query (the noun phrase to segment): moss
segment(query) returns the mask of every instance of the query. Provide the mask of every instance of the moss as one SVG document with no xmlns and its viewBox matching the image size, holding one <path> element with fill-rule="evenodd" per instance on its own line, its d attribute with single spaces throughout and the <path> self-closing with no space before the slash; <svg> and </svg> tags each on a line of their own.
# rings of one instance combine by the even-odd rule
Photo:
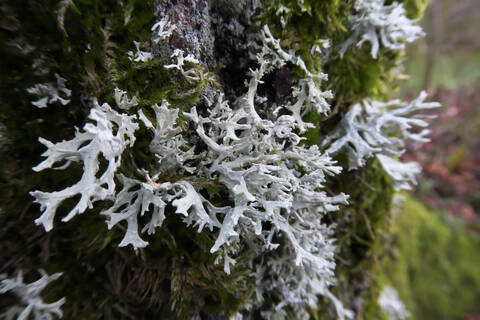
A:
<svg viewBox="0 0 480 320">
<path fill-rule="evenodd" d="M 384 243 L 384 238 L 388 229 L 388 217 L 390 212 L 393 189 L 388 178 L 376 159 L 371 159 L 366 166 L 358 170 L 343 173 L 335 186 L 335 190 L 343 190 L 350 195 L 349 204 L 339 215 L 335 221 L 338 225 L 337 240 L 338 249 L 336 275 L 340 279 L 338 285 L 335 289 L 338 293 L 356 313 L 357 319 L 376 319 L 378 314 L 378 308 L 375 302 L 380 290 L 376 284 L 375 277 L 375 271 L 383 253 Z"/>
<path fill-rule="evenodd" d="M 478 315 L 480 311 L 478 303 L 480 296 L 480 274 L 478 270 L 480 259 L 478 253 L 480 249 L 480 239 L 477 234 L 472 234 L 462 221 L 453 218 L 440 211 L 430 210 L 411 197 L 407 197 L 401 213 L 395 217 L 391 226 L 392 244 L 388 255 L 382 262 L 379 274 L 382 281 L 394 287 L 399 293 L 400 297 L 412 314 L 412 319 L 464 319 L 469 315 Z"/>
<path fill-rule="evenodd" d="M 337 90 L 336 99 L 341 101 L 343 105 L 340 110 L 348 110 L 347 106 L 360 101 L 366 98 L 379 99 L 386 99 L 395 87 L 394 70 L 398 67 L 401 60 L 402 54 L 381 49 L 378 59 L 371 58 L 370 49 L 367 45 L 362 47 L 347 51 L 343 58 L 337 57 L 326 65 L 326 71 L 329 75 L 331 86 Z"/>
<path fill-rule="evenodd" d="M 403 0 L 398 2 L 402 2 L 407 12 L 407 16 L 411 19 L 421 19 L 427 6 L 429 2 L 429 0 Z"/>
</svg>

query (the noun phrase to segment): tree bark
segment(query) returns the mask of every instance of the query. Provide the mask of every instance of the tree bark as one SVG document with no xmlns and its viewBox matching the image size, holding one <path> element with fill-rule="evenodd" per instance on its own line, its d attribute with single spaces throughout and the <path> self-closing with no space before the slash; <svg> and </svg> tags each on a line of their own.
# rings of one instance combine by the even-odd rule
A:
<svg viewBox="0 0 480 320">
<path fill-rule="evenodd" d="M 306 145 L 321 145 L 321 141 L 343 118 L 351 106 L 369 96 L 386 97 L 394 82 L 392 74 L 399 58 L 397 53 L 381 52 L 378 60 L 371 58 L 369 49 L 361 48 L 340 58 L 337 46 L 348 38 L 348 18 L 353 12 L 352 1 L 287 1 L 290 11 L 277 1 L 229 0 L 100 0 L 28 1 L 5 1 L 1 5 L 1 55 L 0 122 L 5 129 L 0 135 L 4 142 L 0 156 L 0 273 L 12 274 L 21 269 L 27 274 L 43 267 L 48 273 L 65 272 L 51 287 L 45 299 L 50 302 L 65 296 L 64 319 L 226 319 L 234 315 L 244 319 L 259 319 L 262 312 L 278 303 L 273 295 L 266 298 L 262 306 L 248 307 L 256 296 L 252 252 L 245 250 L 239 253 L 236 264 L 228 276 L 210 251 L 216 239 L 213 232 L 196 232 L 184 224 L 171 205 L 167 206 L 167 218 L 159 231 L 149 239 L 150 246 L 136 251 L 118 247 L 124 233 L 121 226 L 107 231 L 104 217 L 98 214 L 110 203 L 96 203 L 84 213 L 65 223 L 60 221 L 76 198 L 65 201 L 55 221 L 53 230 L 47 233 L 33 222 L 41 213 L 29 193 L 34 190 L 55 191 L 75 183 L 81 175 L 81 166 L 73 166 L 67 171 L 32 172 L 32 168 L 44 159 L 40 156 L 46 149 L 38 141 L 38 136 L 54 142 L 71 139 L 86 122 L 94 98 L 115 105 L 114 89 L 119 88 L 139 98 L 138 109 L 168 101 L 182 114 L 195 106 L 202 116 L 210 112 L 204 98 L 213 99 L 214 92 L 220 91 L 231 105 L 247 92 L 245 86 L 257 64 L 251 54 L 256 35 L 263 25 L 269 25 L 281 46 L 303 58 L 312 72 L 328 72 L 329 78 L 322 89 L 335 90 L 335 96 L 330 102 L 334 111 L 326 116 L 311 111 L 304 117 L 316 125 L 303 135 Z M 375 276 L 378 261 L 390 245 L 383 240 L 387 232 L 393 190 L 390 181 L 376 160 L 370 159 L 364 167 L 327 178 L 324 189 L 327 195 L 350 194 L 349 205 L 337 213 L 317 218 L 327 225 L 336 226 L 336 284 L 330 288 L 346 307 L 355 311 L 358 319 L 374 319 L 380 316 L 377 300 L 380 288 Z M 296 94 L 291 88 L 301 77 L 293 61 L 266 75 L 258 90 L 263 102 L 257 112 L 261 115 L 272 115 L 277 106 L 285 103 Z M 120 173 L 133 178 L 144 178 L 138 169 L 150 169 L 153 159 L 148 154 L 151 132 L 141 126 L 134 147 L 123 155 Z M 27 90 L 38 84 L 54 83 L 56 74 L 63 77 L 72 93 L 67 107 L 54 102 L 46 108 L 36 108 Z M 178 48 L 199 61 L 197 68 L 205 77 L 194 83 L 185 80 L 177 71 L 163 67 L 176 61 L 172 56 Z M 151 27 L 166 17 L 175 22 L 176 28 L 168 39 L 156 42 Z M 335 318 L 334 305 L 325 297 L 319 297 L 318 308 L 306 311 L 312 316 L 324 319 Z M 134 41 L 139 41 L 142 50 L 153 53 L 154 59 L 143 64 L 135 64 L 127 57 L 135 50 Z M 210 196 L 220 198 L 225 187 L 213 176 L 211 181 L 203 181 Z M 324 56 L 311 55 L 313 49 L 320 45 L 319 39 L 332 39 L 333 45 Z M 286 315 L 293 319 L 300 316 L 295 308 L 286 308 Z M 200 154 L 207 148 L 199 139 L 194 151 Z M 0 311 L 10 305 L 11 299 L 0 300 Z M 195 126 L 183 120 L 182 126 L 194 132 Z M 338 164 L 346 168 L 347 158 L 338 156 Z"/>
</svg>

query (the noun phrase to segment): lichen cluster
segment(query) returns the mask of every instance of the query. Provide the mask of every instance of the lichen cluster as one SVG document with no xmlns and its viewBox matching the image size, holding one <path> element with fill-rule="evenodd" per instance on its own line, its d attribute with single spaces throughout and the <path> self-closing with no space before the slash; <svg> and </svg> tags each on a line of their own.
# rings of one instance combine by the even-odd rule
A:
<svg viewBox="0 0 480 320">
<path fill-rule="evenodd" d="M 368 234 L 381 233 L 389 208 L 390 187 L 408 189 L 420 170 L 416 164 L 397 161 L 407 141 L 425 142 L 428 130 L 414 131 L 427 125 L 419 112 L 439 105 L 425 102 L 425 94 L 408 104 L 400 101 L 378 102 L 386 91 L 378 85 L 391 86 L 399 56 L 396 50 L 421 34 L 400 3 L 367 5 L 367 1 L 251 1 L 227 11 L 223 1 L 198 1 L 191 3 L 192 19 L 186 19 L 188 4 L 180 2 L 93 1 L 60 1 L 55 12 L 40 10 L 35 16 L 52 19 L 49 31 L 64 42 L 47 45 L 35 54 L 24 48 L 40 46 L 41 38 L 26 38 L 34 24 L 11 22 L 19 36 L 6 32 L 5 36 L 23 50 L 22 59 L 40 58 L 35 65 L 18 64 L 24 78 L 36 72 L 43 78 L 56 77 L 56 85 L 49 80 L 23 84 L 20 111 L 10 107 L 1 120 L 10 129 L 25 118 L 35 118 L 34 129 L 28 136 L 14 130 L 8 136 L 20 153 L 37 138 L 47 148 L 39 165 L 40 146 L 33 147 L 35 157 L 14 162 L 6 155 L 22 179 L 23 190 L 9 196 L 21 202 L 29 191 L 42 212 L 34 221 L 50 233 L 45 234 L 31 226 L 24 230 L 21 225 L 39 213 L 37 205 L 26 207 L 27 217 L 17 220 L 18 211 L 1 218 L 11 225 L 9 232 L 20 235 L 32 229 L 45 243 L 41 262 L 30 255 L 39 245 L 29 241 L 27 253 L 11 264 L 18 269 L 34 263 L 65 273 L 59 288 L 105 274 L 109 281 L 95 280 L 93 292 L 106 296 L 101 310 L 94 300 L 80 301 L 86 292 L 81 287 L 66 293 L 66 315 L 79 317 L 78 304 L 84 305 L 83 317 L 92 318 L 96 315 L 147 318 L 160 315 L 183 318 L 211 314 L 221 317 L 306 318 L 319 312 L 341 319 L 361 317 L 365 306 L 352 304 L 355 285 L 345 286 L 349 279 L 357 281 L 364 275 L 337 264 L 339 259 L 356 260 L 356 268 L 369 260 L 367 252 L 375 245 L 367 241 L 366 250 L 354 249 L 366 230 L 354 222 L 363 214 Z M 386 186 L 382 200 L 376 192 L 354 190 L 347 182 L 351 177 Z M 22 15 L 13 4 L 2 9 Z M 367 40 L 372 44 L 371 54 L 361 44 Z M 11 211 L 19 207 L 18 201 L 4 208 Z M 372 36 L 373 29 L 377 28 L 382 42 Z M 43 175 L 25 173 L 28 166 Z M 69 138 L 55 129 L 70 130 Z M 378 25 L 377 16 L 390 15 Z M 7 179 L 1 184 L 10 187 L 15 183 Z M 359 44 L 357 49 L 347 49 L 351 43 Z M 225 60 L 215 55 L 225 51 Z M 208 36 L 218 36 L 215 44 Z"/>
<path fill-rule="evenodd" d="M 18 297 L 23 305 L 21 307 L 17 305 L 11 307 L 4 313 L 0 314 L 0 317 L 8 320 L 19 319 L 28 319 L 31 313 L 36 320 L 46 319 L 54 319 L 54 315 L 61 318 L 63 314 L 60 307 L 66 302 L 64 298 L 52 303 L 44 303 L 40 295 L 41 291 L 51 282 L 59 278 L 63 273 L 57 273 L 50 276 L 46 274 L 44 270 L 39 270 L 42 277 L 36 281 L 31 283 L 24 283 L 22 271 L 20 269 L 15 278 L 6 278 L 6 275 L 0 273 L 0 294 L 11 293 Z"/>
</svg>

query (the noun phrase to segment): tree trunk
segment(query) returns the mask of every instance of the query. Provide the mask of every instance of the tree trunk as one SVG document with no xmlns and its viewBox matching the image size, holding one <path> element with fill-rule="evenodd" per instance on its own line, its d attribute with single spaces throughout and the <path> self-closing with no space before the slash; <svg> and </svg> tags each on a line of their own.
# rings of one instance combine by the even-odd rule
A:
<svg viewBox="0 0 480 320">
<path fill-rule="evenodd" d="M 50 285 L 44 296 L 46 302 L 67 298 L 62 308 L 64 319 L 225 319 L 235 316 L 239 319 L 285 316 L 292 319 L 307 315 L 325 319 L 336 318 L 348 313 L 343 308 L 353 311 L 358 319 L 374 319 L 382 316 L 377 301 L 381 287 L 375 275 L 379 260 L 390 246 L 386 241 L 393 188 L 391 181 L 374 157 L 367 159 L 362 167 L 351 171 L 345 153 L 334 156 L 342 173 L 329 172 L 311 176 L 311 184 L 320 183 L 302 201 L 306 203 L 321 192 L 326 199 L 340 199 L 343 193 L 349 195 L 348 205 L 332 202 L 330 209 L 317 209 L 317 227 L 330 231 L 325 234 L 326 261 L 336 266 L 333 275 L 314 275 L 313 280 L 335 279 L 336 283 L 323 283 L 324 291 L 313 295 L 312 300 L 281 302 L 297 282 L 280 284 L 275 269 L 288 254 L 289 232 L 275 234 L 271 246 L 280 245 L 278 250 L 256 250 L 260 237 L 248 239 L 231 236 L 218 252 L 211 252 L 219 236 L 218 227 L 198 231 L 198 224 L 185 222 L 193 207 L 183 217 L 174 201 L 166 204 L 164 221 L 154 234 L 140 233 L 150 243 L 144 248 L 119 247 L 127 226 L 124 221 L 110 229 L 105 228 L 105 212 L 118 197 L 104 197 L 101 201 L 88 200 L 88 208 L 67 222 L 60 221 L 79 202 L 78 194 L 67 199 L 57 208 L 52 230 L 47 232 L 34 222 L 46 210 L 34 203 L 35 191 L 53 192 L 76 184 L 84 172 L 81 162 L 72 154 L 57 165 L 71 165 L 65 170 L 32 170 L 49 155 L 43 153 L 48 145 L 39 143 L 39 136 L 53 143 L 72 139 L 95 123 L 89 115 L 96 101 L 109 103 L 116 113 L 140 118 L 140 110 L 153 127 L 159 125 L 151 106 L 168 101 L 170 110 L 178 110 L 178 127 L 196 155 L 197 171 L 158 171 L 158 180 L 141 172 L 154 172 L 159 160 L 151 151 L 152 132 L 147 122 L 138 122 L 134 146 L 125 148 L 115 178 L 117 196 L 122 185 L 120 174 L 155 189 L 168 182 L 173 186 L 180 181 L 193 185 L 198 194 L 219 207 L 234 205 L 232 199 L 242 191 L 228 189 L 233 182 L 217 173 L 206 176 L 200 171 L 212 170 L 213 163 L 202 167 L 201 163 L 214 148 L 199 131 L 199 125 L 185 115 L 195 107 L 199 117 L 207 117 L 213 112 L 215 99 L 222 95 L 231 110 L 239 110 L 246 101 L 252 86 L 258 86 L 252 99 L 260 126 L 269 120 L 292 115 L 288 109 L 274 110 L 295 100 L 303 79 L 314 79 L 313 86 L 326 97 L 331 111 L 321 113 L 318 105 L 302 113 L 303 121 L 314 124 L 303 133 L 301 127 L 280 133 L 272 143 L 283 144 L 271 157 L 290 150 L 304 150 L 326 155 L 322 142 L 342 121 L 352 106 L 368 97 L 386 99 L 394 82 L 394 71 L 400 56 L 397 52 L 382 48 L 377 59 L 372 57 L 368 45 L 350 48 L 342 58 L 338 52 L 340 45 L 351 36 L 349 18 L 355 11 L 351 1 L 296 1 L 218 0 L 64 0 L 2 1 L 1 38 L 2 75 L 0 100 L 3 147 L 0 157 L 0 252 L 0 272 L 12 276 L 21 269 L 29 278 L 38 269 L 45 269 L 47 273 L 64 272 L 63 276 Z M 268 26 L 285 55 L 280 66 L 268 65 L 260 81 L 252 81 L 261 64 L 255 54 L 261 53 L 263 26 Z M 277 226 L 266 218 L 269 213 L 263 208 L 261 232 L 273 232 Z M 236 263 L 226 272 L 222 250 L 233 250 Z M 104 153 L 99 159 L 95 179 L 100 179 L 109 164 Z M 290 259 L 280 266 L 293 274 L 305 266 Z M 305 161 L 304 167 L 295 169 L 291 179 L 296 179 L 313 168 L 301 157 L 295 161 Z M 70 101 L 64 105 L 59 99 L 41 100 L 54 87 L 59 98 Z M 263 282 L 254 277 L 262 265 L 270 282 Z M 13 297 L 0 301 L 0 311 L 15 303 Z M 139 229 L 143 228 L 151 211 L 138 218 Z M 285 225 L 296 219 L 279 210 Z M 118 101 L 117 89 L 127 91 L 127 100 Z M 239 226 L 251 226 L 243 217 L 233 233 L 243 232 Z M 301 142 L 280 138 L 280 134 L 301 137 Z M 133 198 L 118 211 L 134 205 L 137 198 Z M 267 176 L 273 164 L 269 162 L 262 170 Z M 230 133 L 235 136 L 245 123 L 238 121 L 239 127 Z M 286 190 L 278 190 L 269 195 L 273 199 Z M 121 128 L 113 126 L 111 135 L 117 135 Z M 253 199 L 245 203 L 256 210 Z M 56 74 L 65 80 L 65 86 L 61 85 Z M 179 61 L 180 55 L 186 59 L 183 67 Z M 328 79 L 319 76 L 322 72 L 328 73 Z M 284 159 L 275 165 L 287 166 Z M 257 295 L 261 287 L 263 302 Z M 322 39 L 332 40 L 329 47 Z M 314 254 L 323 255 L 323 247 Z M 326 89 L 335 92 L 332 98 Z M 257 134 L 267 136 L 262 129 Z M 135 105 L 129 109 L 123 104 Z"/>
</svg>

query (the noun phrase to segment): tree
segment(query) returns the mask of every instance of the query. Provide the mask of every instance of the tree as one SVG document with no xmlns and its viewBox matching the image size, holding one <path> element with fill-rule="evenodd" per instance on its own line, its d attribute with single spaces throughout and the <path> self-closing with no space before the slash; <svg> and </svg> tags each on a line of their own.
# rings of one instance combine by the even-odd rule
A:
<svg viewBox="0 0 480 320">
<path fill-rule="evenodd" d="M 48 273 L 64 272 L 51 286 L 45 298 L 67 298 L 62 310 L 66 318 L 150 319 L 155 318 L 307 318 L 311 315 L 329 318 L 377 318 L 380 314 L 377 299 L 381 289 L 374 279 L 375 262 L 381 255 L 394 188 L 409 188 L 420 168 L 416 164 L 397 161 L 407 141 L 426 142 L 428 132 L 423 111 L 439 105 L 425 102 L 426 93 L 409 103 L 396 100 L 384 102 L 395 85 L 404 46 L 424 34 L 413 19 L 420 17 L 424 5 L 422 1 L 391 2 L 375 1 L 205 1 L 169 1 L 41 0 L 3 3 L 2 54 L 4 67 L 1 106 L 7 141 L 1 155 L 2 191 L 1 271 L 7 274 L 44 268 Z"/>
</svg>

